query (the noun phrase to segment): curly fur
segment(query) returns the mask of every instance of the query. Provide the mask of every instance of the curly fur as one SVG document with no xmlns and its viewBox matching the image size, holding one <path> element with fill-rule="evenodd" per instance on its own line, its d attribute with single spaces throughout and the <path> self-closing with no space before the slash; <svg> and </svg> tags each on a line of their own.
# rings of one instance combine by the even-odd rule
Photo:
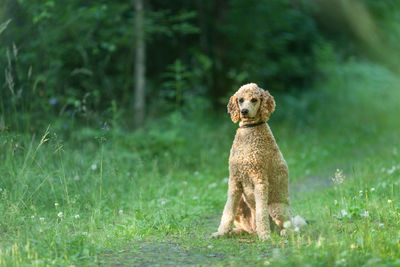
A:
<svg viewBox="0 0 400 267">
<path fill-rule="evenodd" d="M 239 107 L 238 107 L 236 94 L 232 95 L 234 96 L 231 96 L 227 107 L 228 111 L 229 114 L 230 112 L 231 120 L 235 123 L 237 123 L 238 122 L 240 118 Z"/>
<path fill-rule="evenodd" d="M 262 94 L 262 100 L 260 109 L 261 115 L 261 121 L 266 122 L 269 120 L 270 115 L 274 112 L 275 108 L 275 103 L 274 99 L 272 95 L 270 95 L 268 91 L 263 91 Z"/>
<path fill-rule="evenodd" d="M 270 230 L 270 220 L 283 230 L 284 222 L 290 221 L 288 190 L 288 168 L 269 127 L 267 123 L 252 127 L 241 127 L 246 125 L 261 122 L 267 122 L 270 116 L 275 111 L 275 102 L 273 97 L 266 91 L 260 88 L 254 82 L 242 86 L 230 99 L 227 107 L 233 122 L 239 122 L 239 126 L 230 152 L 229 165 L 230 176 L 227 202 L 225 206 L 218 231 L 212 236 L 218 236 L 234 232 L 241 232 L 256 233 L 260 238 L 265 239 L 269 238 Z M 247 110 L 248 114 L 242 114 L 243 110 Z M 232 229 L 234 223 L 236 228 Z"/>
</svg>

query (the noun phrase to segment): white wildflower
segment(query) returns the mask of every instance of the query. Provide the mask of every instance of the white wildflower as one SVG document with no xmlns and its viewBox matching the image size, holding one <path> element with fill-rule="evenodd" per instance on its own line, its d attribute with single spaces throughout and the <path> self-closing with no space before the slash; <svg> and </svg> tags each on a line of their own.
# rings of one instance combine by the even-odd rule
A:
<svg viewBox="0 0 400 267">
<path fill-rule="evenodd" d="M 359 192 L 359 193 L 360 198 L 363 194 L 363 191 L 361 189 Z"/>
<path fill-rule="evenodd" d="M 363 214 L 360 215 L 364 217 L 369 217 L 369 212 L 365 210 Z"/>
<path fill-rule="evenodd" d="M 348 216 L 348 214 L 346 210 L 344 209 L 341 210 L 341 215 L 344 217 Z"/>
<path fill-rule="evenodd" d="M 88 235 L 88 232 L 82 232 L 83 235 Z"/>
<path fill-rule="evenodd" d="M 93 171 L 97 169 L 97 164 L 93 164 L 92 163 L 91 168 Z"/>
<path fill-rule="evenodd" d="M 351 249 L 355 249 L 356 247 L 356 245 L 355 244 L 351 244 L 350 247 Z"/>
<path fill-rule="evenodd" d="M 342 184 L 344 182 L 345 178 L 344 174 L 343 176 L 343 171 L 339 169 L 337 169 L 332 180 L 335 184 Z"/>
<path fill-rule="evenodd" d="M 375 190 L 375 188 L 373 187 L 369 190 L 372 192 L 376 191 Z"/>
<path fill-rule="evenodd" d="M 389 174 L 393 174 L 395 172 L 396 168 L 396 166 L 391 166 L 393 167 L 389 170 L 387 170 L 388 175 Z"/>
<path fill-rule="evenodd" d="M 59 203 L 55 202 L 54 204 L 56 207 L 59 206 Z"/>
<path fill-rule="evenodd" d="M 160 202 L 161 205 L 165 205 L 167 202 L 167 200 L 165 199 L 161 199 Z"/>
<path fill-rule="evenodd" d="M 44 222 L 45 218 L 44 217 L 40 217 L 39 220 L 42 222 Z"/>
<path fill-rule="evenodd" d="M 336 265 L 342 265 L 346 264 L 346 260 L 343 258 L 341 259 L 336 261 Z"/>
<path fill-rule="evenodd" d="M 33 215 L 32 214 L 31 219 L 34 219 L 36 217 Z"/>
<path fill-rule="evenodd" d="M 213 247 L 213 245 L 208 245 L 207 248 L 212 249 Z"/>
<path fill-rule="evenodd" d="M 192 199 L 195 200 L 199 199 L 199 197 L 197 196 L 193 196 Z"/>
<path fill-rule="evenodd" d="M 123 214 L 123 210 L 121 209 L 117 212 L 121 215 Z"/>
<path fill-rule="evenodd" d="M 41 229 L 39 229 L 39 233 L 43 233 L 43 230 Z"/>
<path fill-rule="evenodd" d="M 209 185 L 209 188 L 215 188 L 217 185 L 217 183 L 213 183 Z"/>
<path fill-rule="evenodd" d="M 387 200 L 388 203 L 392 203 L 393 201 L 390 199 Z"/>
<path fill-rule="evenodd" d="M 62 216 L 63 218 L 63 212 L 60 212 L 56 215 L 61 218 Z"/>
<path fill-rule="evenodd" d="M 378 226 L 379 228 L 383 228 L 385 226 L 384 223 L 379 223 Z"/>
<path fill-rule="evenodd" d="M 75 219 L 79 219 L 80 217 L 79 213 L 78 215 L 77 213 L 74 217 Z"/>
</svg>

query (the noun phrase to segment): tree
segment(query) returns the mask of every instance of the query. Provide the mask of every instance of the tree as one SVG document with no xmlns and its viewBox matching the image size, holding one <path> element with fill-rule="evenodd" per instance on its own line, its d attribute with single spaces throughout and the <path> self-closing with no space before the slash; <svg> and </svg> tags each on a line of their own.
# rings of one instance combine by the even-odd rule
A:
<svg viewBox="0 0 400 267">
<path fill-rule="evenodd" d="M 144 21 L 143 10 L 143 0 L 134 0 L 134 3 L 136 12 L 135 25 L 136 29 L 135 36 L 135 52 L 134 75 L 135 84 L 134 91 L 134 123 L 135 128 L 139 128 L 143 125 L 145 112 L 145 72 L 146 56 L 145 54 L 146 46 L 144 38 L 144 26 L 143 19 Z"/>
</svg>

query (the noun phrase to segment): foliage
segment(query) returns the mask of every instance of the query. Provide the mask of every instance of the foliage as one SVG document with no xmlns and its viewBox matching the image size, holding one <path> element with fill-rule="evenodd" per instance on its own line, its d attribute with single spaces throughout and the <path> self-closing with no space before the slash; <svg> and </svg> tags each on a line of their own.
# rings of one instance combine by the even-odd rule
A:
<svg viewBox="0 0 400 267">
<path fill-rule="evenodd" d="M 396 1 L 356 0 L 352 1 L 252 0 L 246 2 L 235 0 L 212 1 L 156 0 L 145 1 L 146 77 L 147 81 L 146 126 L 131 132 L 135 14 L 132 1 L 104 1 L 4 0 L 0 5 L 0 89 L 0 266 L 81 266 L 97 264 L 117 264 L 236 265 L 244 263 L 251 265 L 399 265 L 400 175 L 398 138 L 400 105 L 397 44 L 399 37 L 398 16 L 400 7 Z M 291 203 L 294 212 L 310 220 L 310 225 L 299 233 L 293 231 L 285 238 L 274 233 L 269 241 L 264 243 L 248 235 L 211 240 L 207 236 L 216 230 L 226 196 L 228 170 L 227 161 L 236 125 L 231 123 L 225 111 L 227 96 L 247 81 L 254 81 L 272 92 L 278 105 L 269 123 L 290 169 Z"/>
<path fill-rule="evenodd" d="M 316 59 L 313 49 L 322 40 L 315 23 L 311 17 L 299 8 L 295 8 L 291 5 L 291 1 L 231 1 L 226 17 L 227 23 L 219 26 L 222 33 L 227 37 L 228 43 L 225 51 L 221 51 L 226 57 L 228 72 L 245 73 L 246 79 L 240 83 L 252 81 L 256 81 L 275 91 L 278 90 L 303 89 L 311 86 L 316 73 Z"/>
<path fill-rule="evenodd" d="M 255 81 L 273 90 L 308 89 L 316 76 L 317 57 L 313 47 L 322 41 L 313 19 L 302 6 L 294 7 L 287 1 L 257 1 L 248 3 L 232 0 L 221 6 L 213 1 L 206 1 L 199 3 L 184 1 L 174 1 L 168 4 L 156 0 L 146 3 L 145 24 L 147 51 L 146 77 L 148 81 L 147 98 L 154 108 L 174 97 L 175 108 L 179 108 L 185 95 L 197 95 L 210 99 L 211 103 L 219 105 L 220 99 L 244 82 Z M 0 50 L 0 66 L 8 66 L 8 72 L 13 79 L 16 96 L 8 90 L 1 91 L 2 112 L 8 114 L 17 111 L 26 115 L 31 122 L 36 121 L 44 114 L 50 118 L 57 114 L 67 120 L 71 113 L 80 122 L 98 125 L 109 119 L 105 111 L 110 109 L 112 101 L 117 102 L 119 107 L 127 113 L 131 110 L 133 93 L 134 21 L 135 13 L 132 3 L 124 1 L 101 1 L 89 2 L 80 0 L 61 2 L 51 0 L 19 1 L 7 1 L 3 4 L 4 14 L 2 21 L 7 21 L 8 27 L 0 36 L 2 43 Z M 9 120 L 7 115 L 5 119 L 7 125 L 17 129 L 15 122 Z M 156 101 L 152 95 L 161 95 L 161 101 Z M 32 127 L 28 131 L 35 131 L 41 127 Z M 0 83 L 4 85 L 5 81 L 0 75 Z M 252 13 L 252 19 L 243 19 Z M 176 73 L 181 73 L 182 78 L 177 78 Z M 6 100 L 14 97 L 12 103 Z"/>
<path fill-rule="evenodd" d="M 162 84 L 165 89 L 165 96 L 170 99 L 174 99 L 175 105 L 175 110 L 179 110 L 182 104 L 183 96 L 185 90 L 189 89 L 188 86 L 187 80 L 190 78 L 191 74 L 187 69 L 185 65 L 184 66 L 179 59 L 175 61 L 171 65 L 167 66 L 167 70 L 164 74 L 166 81 Z"/>
<path fill-rule="evenodd" d="M 26 114 L 33 121 L 37 121 L 44 113 L 51 119 L 55 113 L 65 117 L 75 114 L 82 121 L 97 125 L 103 123 L 99 117 L 108 115 L 103 112 L 111 107 L 113 101 L 117 101 L 123 108 L 130 107 L 130 98 L 133 94 L 133 71 L 132 66 L 133 58 L 134 18 L 135 14 L 130 3 L 122 1 L 99 1 L 90 3 L 86 1 L 69 1 L 65 3 L 53 1 L 6 1 L 6 18 L 12 17 L 7 29 L 0 37 L 5 41 L 0 49 L 0 66 L 7 66 L 20 100 L 11 102 L 6 100 L 15 96 L 8 90 L 2 90 L 0 97 L 2 102 L 2 113 L 9 115 L 15 111 Z M 171 16 L 170 12 L 160 10 L 154 12 L 148 11 L 146 26 L 149 43 L 156 35 L 177 36 L 197 33 L 197 28 L 189 22 L 196 14 L 192 11 L 184 11 Z M 6 117 L 6 123 L 16 129 L 19 127 Z M 149 68 L 149 78 L 154 76 Z M 0 83 L 4 84 L 3 77 L 0 77 Z M 163 23 L 160 27 L 155 23 Z M 19 52 L 12 55 L 11 51 Z"/>
<path fill-rule="evenodd" d="M 326 265 L 397 264 L 400 257 L 398 249 L 399 243 L 400 197 L 398 187 L 400 170 L 398 165 L 400 148 L 396 142 L 399 128 L 398 77 L 377 65 L 350 63 L 342 67 L 331 67 L 331 79 L 322 84 L 327 88 L 320 88 L 332 104 L 328 105 L 309 96 L 308 110 L 315 108 L 314 118 L 304 122 L 305 126 L 294 126 L 295 116 L 304 110 L 304 105 L 293 106 L 287 99 L 282 99 L 270 124 L 282 152 L 287 160 L 291 174 L 291 205 L 295 214 L 299 214 L 310 221 L 310 225 L 299 233 L 294 232 L 283 238 L 274 233 L 270 241 L 262 242 L 249 235 L 212 240 L 207 237 L 216 229 L 226 196 L 227 159 L 235 128 L 228 117 L 198 117 L 204 110 L 192 109 L 184 114 L 175 112 L 160 120 L 149 123 L 146 130 L 127 132 L 116 127 L 106 128 L 79 127 L 65 140 L 62 131 L 49 127 L 37 137 L 5 131 L 0 132 L 0 168 L 0 211 L 3 217 L 0 223 L 1 238 L 0 265 L 11 266 L 80 265 L 122 263 L 126 265 L 171 262 L 195 265 L 236 265 L 245 261 L 252 265 Z M 274 119 L 281 109 L 294 108 L 288 111 L 294 117 L 284 121 Z M 375 93 L 380 82 L 389 85 L 379 94 Z M 339 168 L 343 171 L 334 173 Z"/>
</svg>

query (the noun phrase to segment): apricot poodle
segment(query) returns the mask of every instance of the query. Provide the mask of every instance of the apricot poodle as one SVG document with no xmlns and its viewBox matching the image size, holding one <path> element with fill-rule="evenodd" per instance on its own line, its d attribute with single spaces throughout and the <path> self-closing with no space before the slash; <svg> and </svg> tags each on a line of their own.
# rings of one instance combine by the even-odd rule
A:
<svg viewBox="0 0 400 267">
<path fill-rule="evenodd" d="M 259 88 L 257 84 L 251 83 L 242 86 L 230 99 L 227 108 L 233 122 L 240 123 L 230 152 L 229 165 L 229 183 L 228 196 L 219 227 L 217 232 L 211 236 L 215 237 L 231 233 L 239 233 L 244 231 L 252 234 L 256 232 L 260 239 L 268 239 L 270 234 L 270 220 L 280 228 L 281 234 L 285 234 L 286 228 L 293 226 L 289 209 L 288 186 L 288 166 L 281 153 L 267 122 L 275 107 L 275 101 L 268 91 Z M 236 228 L 232 229 L 233 222 Z"/>
</svg>

